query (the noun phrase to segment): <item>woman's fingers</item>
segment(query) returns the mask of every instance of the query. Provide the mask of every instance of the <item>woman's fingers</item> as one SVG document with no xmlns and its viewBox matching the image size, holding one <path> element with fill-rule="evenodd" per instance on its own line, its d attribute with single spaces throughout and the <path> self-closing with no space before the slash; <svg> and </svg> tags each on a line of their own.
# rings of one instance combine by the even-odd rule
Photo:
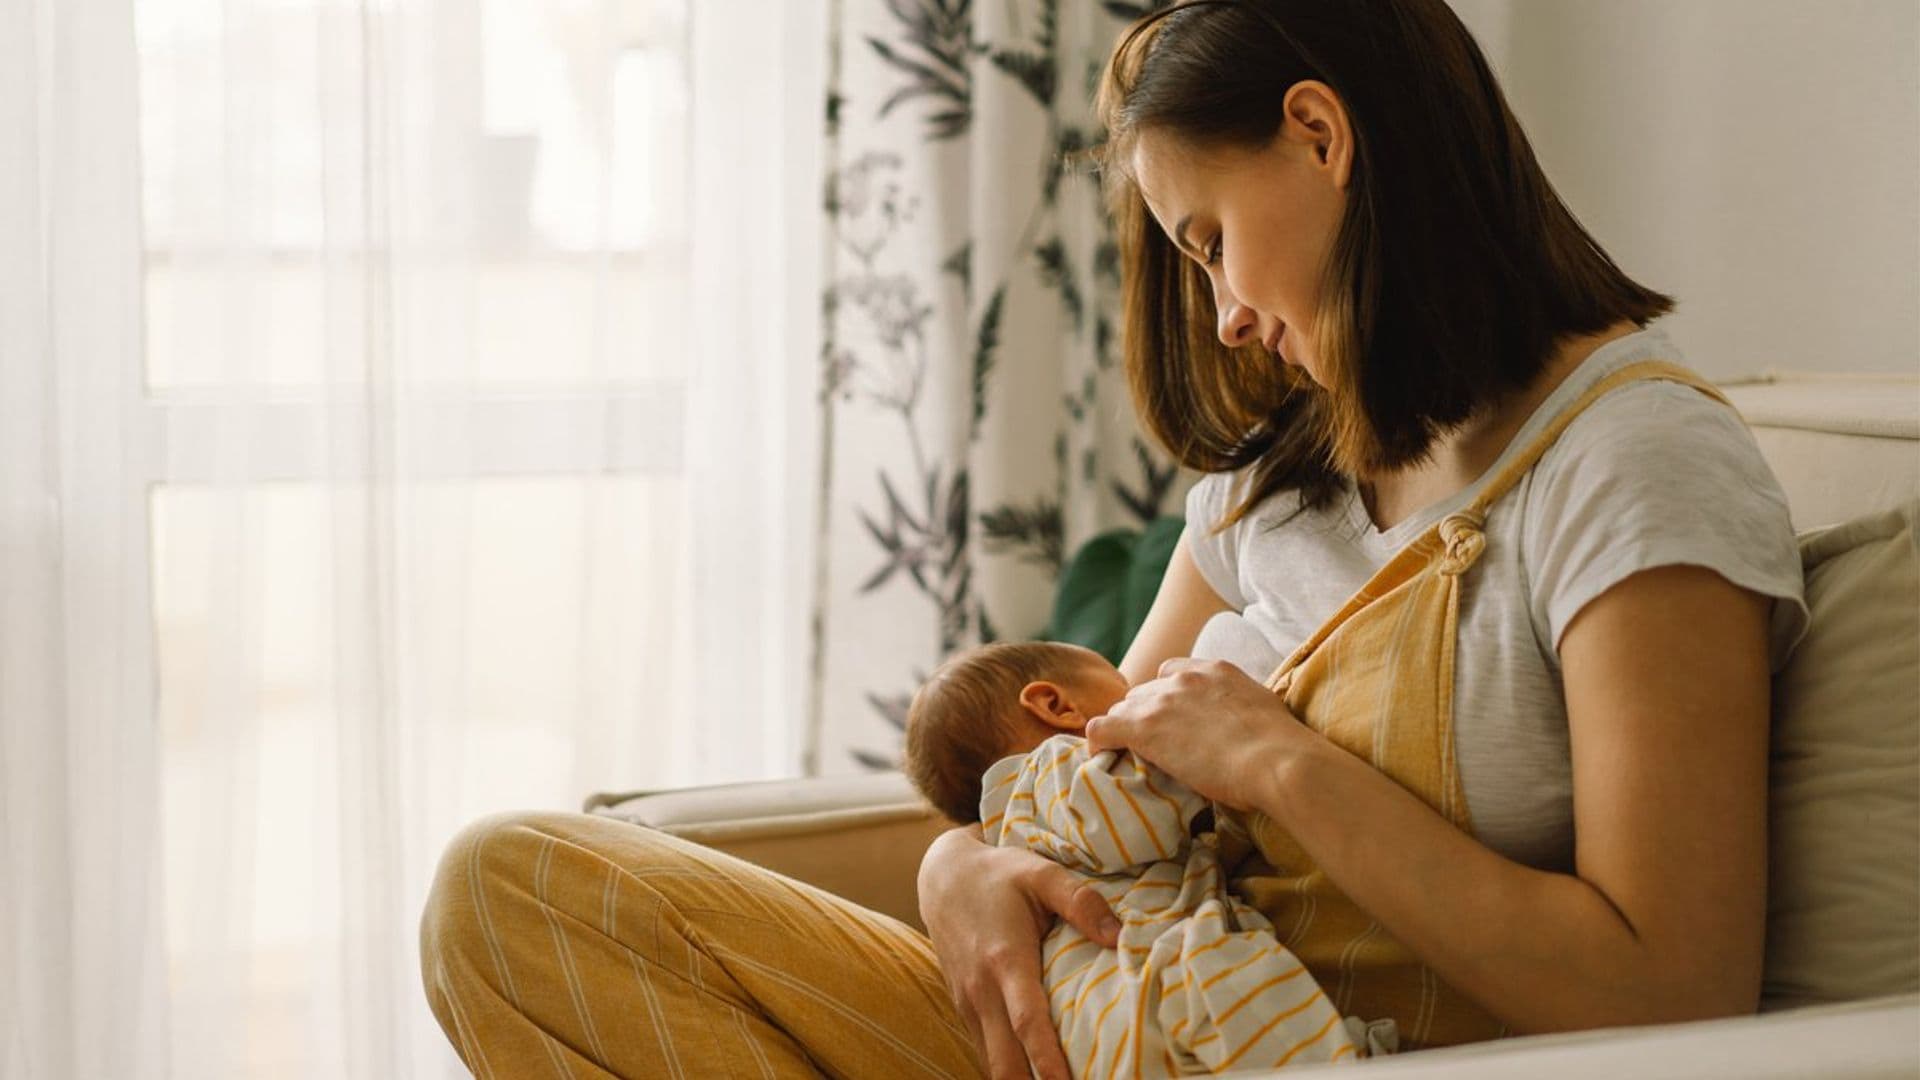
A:
<svg viewBox="0 0 1920 1080">
<path fill-rule="evenodd" d="M 1106 715 L 1092 719 L 1083 730 L 1089 751 L 1095 753 L 1107 750 L 1134 750 L 1142 737 L 1140 713 L 1143 707 L 1133 703 L 1124 702 L 1116 706 Z"/>
<path fill-rule="evenodd" d="M 1057 864 L 1047 862 L 1039 865 L 1034 890 L 1038 900 L 1047 909 L 1073 926 L 1098 945 L 1109 948 L 1117 946 L 1121 926 L 1107 901 L 1092 885 Z M 1037 965 L 1034 980 L 1038 981 Z"/>
<path fill-rule="evenodd" d="M 1036 957 L 1031 964 L 1014 966 L 1002 974 L 1001 985 L 1007 1021 L 1022 1050 L 1020 1070 L 1009 1075 L 1025 1080 L 1028 1068 L 1041 1080 L 1072 1080 L 1072 1075 L 1054 1025 Z"/>
<path fill-rule="evenodd" d="M 1097 752 L 1110 749 L 1133 749 L 1142 732 L 1142 724 L 1162 706 L 1165 689 L 1157 680 L 1133 687 L 1124 699 L 1116 703 L 1103 715 L 1091 719 L 1083 730 L 1090 752 Z"/>
<path fill-rule="evenodd" d="M 1137 707 L 1123 702 L 1114 706 L 1107 714 L 1094 718 L 1087 723 L 1082 732 L 1087 741 L 1088 750 L 1093 753 L 1111 749 L 1129 749 L 1134 732 L 1133 713 Z"/>
<path fill-rule="evenodd" d="M 1090 753 L 1098 753 L 1108 750 L 1123 750 L 1128 749 L 1126 729 L 1124 723 L 1112 715 L 1096 718 L 1082 730 L 1087 742 L 1087 748 Z"/>
<path fill-rule="evenodd" d="M 1030 1072 L 1022 1043 L 1009 1022 L 1005 1008 L 997 995 L 999 988 L 988 983 L 974 1009 L 977 1019 L 975 1035 L 991 1080 L 1029 1080 Z"/>
<path fill-rule="evenodd" d="M 1119 925 L 1102 894 L 1065 868 L 1033 852 L 985 847 L 977 837 L 949 837 L 937 839 L 924 860 L 919 881 L 923 913 L 947 984 L 986 1070 L 996 1080 L 1027 1080 L 1036 1074 L 1046 1080 L 1072 1080 L 1054 1025 L 1040 972 L 1041 940 L 1060 916 L 1099 944 L 1117 944 Z"/>
<path fill-rule="evenodd" d="M 955 990 L 954 997 L 957 1012 L 961 1015 L 976 1053 L 983 1067 L 990 1068 L 985 1048 L 986 1044 L 984 1033 L 976 1011 L 969 1000 Z"/>
<path fill-rule="evenodd" d="M 1175 657 L 1164 660 L 1158 669 L 1157 677 L 1164 678 L 1193 665 L 1197 662 L 1191 658 L 1183 657 Z"/>
</svg>

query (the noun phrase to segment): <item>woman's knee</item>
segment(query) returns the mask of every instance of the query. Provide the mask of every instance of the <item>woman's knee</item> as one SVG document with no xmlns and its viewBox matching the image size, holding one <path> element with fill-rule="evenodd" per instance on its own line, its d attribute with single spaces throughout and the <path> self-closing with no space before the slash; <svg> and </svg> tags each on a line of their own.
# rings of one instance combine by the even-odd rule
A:
<svg viewBox="0 0 1920 1080">
<path fill-rule="evenodd" d="M 480 944 L 482 929 L 480 913 L 485 906 L 480 891 L 490 877 L 502 874 L 500 837 L 537 826 L 538 815 L 517 812 L 490 815 L 471 822 L 456 833 L 443 851 L 429 891 L 420 926 L 422 960 L 430 979 L 436 966 L 450 958 L 450 954 L 469 954 L 471 947 Z"/>
<path fill-rule="evenodd" d="M 541 852 L 556 843 L 575 849 L 588 849 L 623 869 L 672 861 L 684 846 L 654 830 L 611 819 L 551 811 L 511 811 L 481 817 L 465 826 L 450 840 L 442 854 L 422 913 L 420 932 L 423 965 L 428 969 L 457 957 L 472 960 L 486 958 L 499 947 L 494 919 L 498 904 L 550 892 L 555 900 L 563 899 L 568 890 L 548 888 L 552 884 L 542 878 Z M 565 860 L 561 865 L 579 866 L 577 860 Z"/>
<path fill-rule="evenodd" d="M 429 1007 L 465 1062 L 491 1061 L 480 1075 L 528 1075 L 500 1065 L 503 1060 L 546 1072 L 562 1048 L 585 1055 L 614 1076 L 662 1075 L 652 1064 L 644 1033 L 626 1032 L 617 1019 L 631 1006 L 638 964 L 660 952 L 656 919 L 646 917 L 632 878 L 676 858 L 671 841 L 651 830 L 606 818 L 550 812 L 510 812 L 479 818 L 455 833 L 442 852 L 420 921 L 420 961 Z"/>
</svg>

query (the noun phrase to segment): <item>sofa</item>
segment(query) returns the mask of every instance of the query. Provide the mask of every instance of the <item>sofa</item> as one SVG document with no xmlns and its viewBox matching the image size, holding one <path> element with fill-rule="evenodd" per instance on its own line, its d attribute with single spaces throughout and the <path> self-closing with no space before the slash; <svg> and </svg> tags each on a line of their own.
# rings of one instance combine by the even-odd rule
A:
<svg viewBox="0 0 1920 1080">
<path fill-rule="evenodd" d="M 1374 1059 L 1354 1066 L 1365 1072 L 1408 1078 L 1556 1077 L 1920 1077 L 1920 578 L 1914 519 L 1920 514 L 1920 377 L 1772 373 L 1723 383 L 1785 489 L 1800 540 L 1813 628 L 1775 683 L 1772 741 L 1768 937 L 1763 1005 L 1758 1016 L 1509 1039 Z M 925 845 L 946 826 L 897 772 L 591 796 L 585 810 L 680 835 L 809 882 L 919 927 L 914 881 Z"/>
</svg>

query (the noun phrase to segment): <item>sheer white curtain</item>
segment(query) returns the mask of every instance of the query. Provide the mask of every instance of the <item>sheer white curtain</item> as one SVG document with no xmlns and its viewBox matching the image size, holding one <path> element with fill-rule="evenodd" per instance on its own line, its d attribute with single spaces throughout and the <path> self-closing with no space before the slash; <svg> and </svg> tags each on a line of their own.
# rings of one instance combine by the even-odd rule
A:
<svg viewBox="0 0 1920 1080">
<path fill-rule="evenodd" d="M 802 758 L 812 377 L 817 349 L 815 206 L 822 20 L 816 4 L 692 0 L 0 0 L 0 369 L 0 983 L 0 1070 L 6 1077 L 394 1077 L 462 1075 L 419 992 L 415 923 L 436 856 L 454 829 L 492 809 L 576 806 L 586 792 L 792 774 Z"/>
<path fill-rule="evenodd" d="M 133 36 L 125 12 L 99 0 L 67 0 L 59 5 L 0 1 L 0 265 L 0 1075 L 7 1077 L 146 1077 L 163 1075 L 165 956 L 160 935 L 161 862 L 153 666 L 146 616 L 149 586 L 142 479 L 147 429 L 139 396 L 141 326 Z"/>
</svg>

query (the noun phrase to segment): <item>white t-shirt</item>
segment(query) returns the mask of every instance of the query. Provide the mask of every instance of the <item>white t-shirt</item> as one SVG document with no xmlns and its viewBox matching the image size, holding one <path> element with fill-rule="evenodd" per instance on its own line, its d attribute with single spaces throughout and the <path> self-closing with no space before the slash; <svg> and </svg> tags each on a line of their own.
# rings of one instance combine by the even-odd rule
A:
<svg viewBox="0 0 1920 1080">
<path fill-rule="evenodd" d="M 1476 835 L 1493 850 L 1536 868 L 1569 872 L 1573 866 L 1572 780 L 1568 725 L 1557 651 L 1563 630 L 1586 603 L 1634 572 L 1675 563 L 1708 567 L 1743 588 L 1772 597 L 1771 659 L 1778 671 L 1808 622 L 1799 561 L 1785 497 L 1737 413 L 1689 386 L 1670 382 L 1635 382 L 1611 391 L 1570 424 L 1558 441 L 1488 513 L 1486 550 L 1464 579 L 1456 656 L 1455 740 L 1457 761 Z M 1650 328 L 1609 342 L 1594 352 L 1536 410 L 1492 467 L 1467 489 L 1382 531 L 1374 527 L 1353 485 L 1329 507 L 1283 520 L 1300 502 L 1293 491 L 1273 495 L 1228 531 L 1207 535 L 1233 504 L 1243 472 L 1203 475 L 1187 496 L 1188 539 L 1200 574 L 1235 610 L 1214 615 L 1195 641 L 1194 656 L 1224 659 L 1262 680 L 1396 553 L 1443 516 L 1467 505 L 1482 486 L 1592 384 L 1625 364 L 1649 358 L 1685 363 L 1663 332 Z"/>
</svg>

